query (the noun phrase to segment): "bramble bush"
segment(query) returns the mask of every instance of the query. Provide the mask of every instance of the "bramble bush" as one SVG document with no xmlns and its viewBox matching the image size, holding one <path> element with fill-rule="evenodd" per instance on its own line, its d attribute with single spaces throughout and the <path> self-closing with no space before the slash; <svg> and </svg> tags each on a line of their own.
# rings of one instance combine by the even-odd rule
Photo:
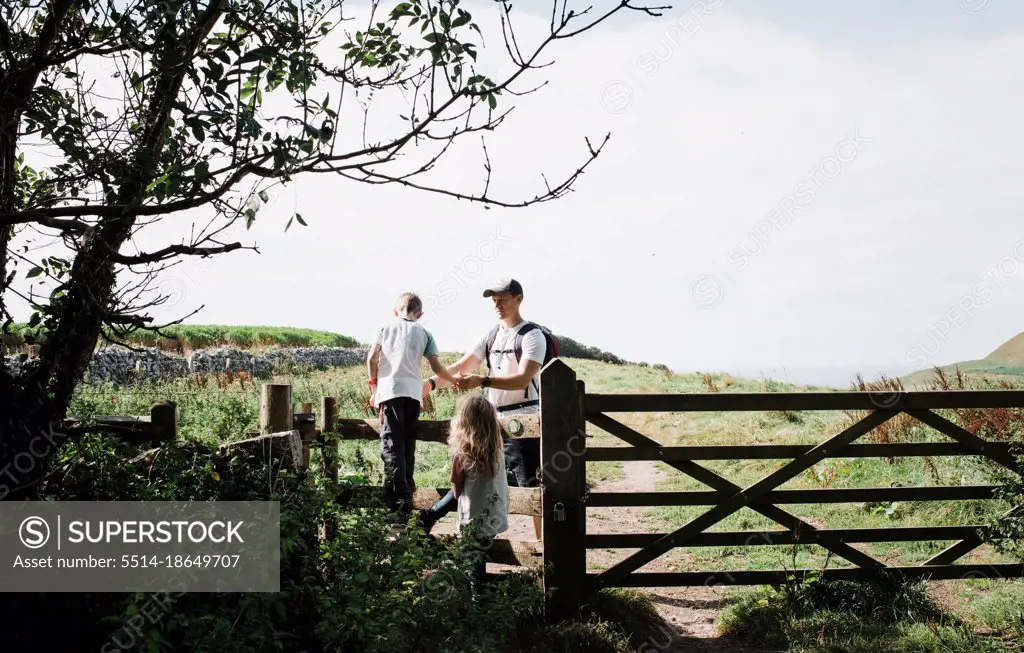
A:
<svg viewBox="0 0 1024 653">
<path fill-rule="evenodd" d="M 204 443 L 183 441 L 148 452 L 90 435 L 70 445 L 41 492 L 45 500 L 184 500 L 207 501 L 277 500 L 281 502 L 281 591 L 277 593 L 189 593 L 156 602 L 152 593 L 111 594 L 100 593 L 5 595 L 3 613 L 18 628 L 6 629 L 14 650 L 104 650 L 249 652 L 254 651 L 501 651 L 523 625 L 536 620 L 543 599 L 534 574 L 514 574 L 487 585 L 476 602 L 471 601 L 465 557 L 457 543 L 442 544 L 418 532 L 387 542 L 389 522 L 383 508 L 340 506 L 325 482 L 314 474 L 280 472 L 268 480 L 266 466 L 236 457 L 226 458 Z M 339 525 L 336 539 L 321 541 L 317 530 L 328 515 Z M 139 625 L 139 613 L 153 615 Z M 52 628 L 55 616 L 61 628 Z"/>
<path fill-rule="evenodd" d="M 248 653 L 256 651 L 392 653 L 396 651 L 480 653 L 558 653 L 581 650 L 633 653 L 656 624 L 668 631 L 646 601 L 630 594 L 602 593 L 599 610 L 592 607 L 570 622 L 548 625 L 542 622 L 543 595 L 536 572 L 513 572 L 485 585 L 474 599 L 467 572 L 471 561 L 464 541 L 431 538 L 414 529 L 388 542 L 390 522 L 383 507 L 367 501 L 369 472 L 346 473 L 336 491 L 320 472 L 318 453 L 306 474 L 280 470 L 268 476 L 268 467 L 261 461 L 221 455 L 216 447 L 188 439 L 148 451 L 99 436 L 84 436 L 68 444 L 42 486 L 42 500 L 199 501 L 281 501 L 281 585 L 279 593 L 73 593 L 3 594 L 0 611 L 6 624 L 4 650 L 189 652 Z M 337 535 L 330 541 L 321 540 L 318 530 L 328 516 L 336 525 Z M 638 624 L 641 617 L 649 623 L 644 631 Z"/>
</svg>

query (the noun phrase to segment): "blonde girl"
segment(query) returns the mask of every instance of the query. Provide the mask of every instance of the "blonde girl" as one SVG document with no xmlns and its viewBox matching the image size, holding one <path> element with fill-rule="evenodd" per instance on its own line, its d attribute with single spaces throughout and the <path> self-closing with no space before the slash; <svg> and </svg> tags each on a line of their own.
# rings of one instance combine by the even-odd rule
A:
<svg viewBox="0 0 1024 653">
<path fill-rule="evenodd" d="M 461 532 L 472 524 L 474 559 L 470 575 L 474 588 L 478 588 L 483 577 L 485 561 L 483 554 L 495 536 L 508 530 L 508 487 L 501 432 L 495 408 L 482 394 L 462 397 L 457 406 L 456 415 L 451 422 L 448 441 L 451 458 L 451 480 L 457 505 L 458 523 Z"/>
</svg>

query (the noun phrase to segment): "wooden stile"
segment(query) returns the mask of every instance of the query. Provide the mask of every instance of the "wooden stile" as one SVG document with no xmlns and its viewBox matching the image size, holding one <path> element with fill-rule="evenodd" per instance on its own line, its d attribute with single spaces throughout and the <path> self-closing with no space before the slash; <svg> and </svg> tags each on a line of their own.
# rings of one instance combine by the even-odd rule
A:
<svg viewBox="0 0 1024 653">
<path fill-rule="evenodd" d="M 301 438 L 297 429 L 284 432 L 267 434 L 244 440 L 220 445 L 220 453 L 225 456 L 242 454 L 260 459 L 264 461 L 273 468 L 281 468 L 300 469 L 302 465 L 302 447 Z"/>
<path fill-rule="evenodd" d="M 540 419 L 538 414 L 499 418 L 505 439 L 540 438 Z M 379 439 L 381 425 L 379 419 L 341 419 L 336 421 L 336 429 L 339 436 L 344 439 Z M 420 420 L 417 424 L 417 440 L 424 441 L 446 443 L 448 439 L 450 420 Z"/>
</svg>

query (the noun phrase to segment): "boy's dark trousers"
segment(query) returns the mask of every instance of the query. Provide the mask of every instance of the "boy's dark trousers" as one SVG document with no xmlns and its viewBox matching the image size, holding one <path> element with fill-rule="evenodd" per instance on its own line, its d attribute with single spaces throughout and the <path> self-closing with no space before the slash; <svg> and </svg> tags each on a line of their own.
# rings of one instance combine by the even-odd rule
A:
<svg viewBox="0 0 1024 653">
<path fill-rule="evenodd" d="M 384 465 L 384 476 L 386 500 L 389 509 L 398 513 L 400 519 L 405 520 L 410 516 L 412 508 L 412 497 L 415 487 L 413 478 L 415 454 L 416 430 L 421 407 L 419 400 L 407 397 L 396 397 L 380 404 L 381 424 L 381 454 Z"/>
</svg>

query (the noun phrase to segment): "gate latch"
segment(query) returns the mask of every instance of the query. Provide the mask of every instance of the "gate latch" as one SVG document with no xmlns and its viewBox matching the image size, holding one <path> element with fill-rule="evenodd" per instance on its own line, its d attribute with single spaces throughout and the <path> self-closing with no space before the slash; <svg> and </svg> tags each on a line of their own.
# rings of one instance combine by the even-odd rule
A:
<svg viewBox="0 0 1024 653">
<path fill-rule="evenodd" d="M 566 520 L 565 509 L 563 502 L 556 502 L 553 508 L 553 514 L 555 522 L 563 522 Z"/>
</svg>

